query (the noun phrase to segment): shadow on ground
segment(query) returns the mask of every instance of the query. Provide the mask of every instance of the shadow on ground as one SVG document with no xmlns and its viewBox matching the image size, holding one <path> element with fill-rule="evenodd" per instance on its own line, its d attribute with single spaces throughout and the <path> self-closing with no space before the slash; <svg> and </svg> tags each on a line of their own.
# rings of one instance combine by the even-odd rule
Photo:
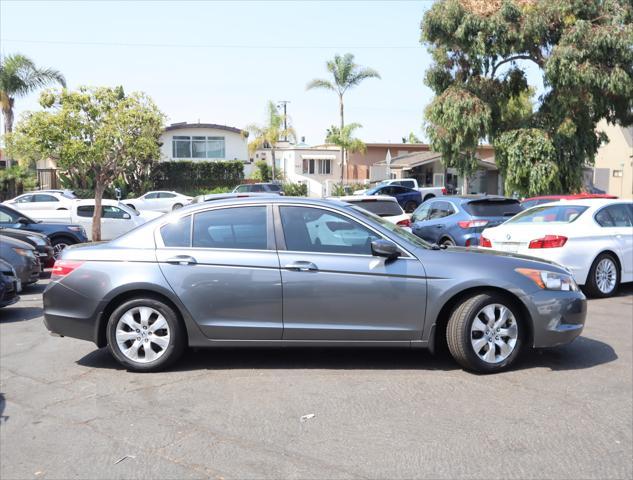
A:
<svg viewBox="0 0 633 480">
<path fill-rule="evenodd" d="M 402 370 L 451 371 L 459 368 L 446 351 L 434 355 L 424 350 L 373 348 L 301 348 L 297 347 L 279 348 L 219 348 L 190 350 L 170 370 L 175 371 L 246 369 L 311 369 L 354 370 Z M 514 369 L 547 368 L 555 371 L 585 369 L 614 361 L 618 358 L 613 348 L 603 342 L 580 336 L 572 344 L 562 347 L 526 351 Z M 83 366 L 108 369 L 123 369 L 105 348 L 91 352 L 76 362 Z"/>
<path fill-rule="evenodd" d="M 7 307 L 0 310 L 0 324 L 12 323 L 17 322 L 31 320 L 42 316 L 42 308 L 38 307 L 14 307 Z"/>
</svg>

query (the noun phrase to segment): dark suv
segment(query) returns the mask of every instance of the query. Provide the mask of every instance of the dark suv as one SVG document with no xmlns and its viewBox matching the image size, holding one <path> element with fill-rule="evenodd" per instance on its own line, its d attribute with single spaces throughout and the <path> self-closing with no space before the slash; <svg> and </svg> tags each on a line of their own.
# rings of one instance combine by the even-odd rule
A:
<svg viewBox="0 0 633 480">
<path fill-rule="evenodd" d="M 234 189 L 232 193 L 243 193 L 252 192 L 267 193 L 274 194 L 283 195 L 282 185 L 277 183 L 255 183 L 251 184 L 243 184 L 238 186 Z"/>
</svg>

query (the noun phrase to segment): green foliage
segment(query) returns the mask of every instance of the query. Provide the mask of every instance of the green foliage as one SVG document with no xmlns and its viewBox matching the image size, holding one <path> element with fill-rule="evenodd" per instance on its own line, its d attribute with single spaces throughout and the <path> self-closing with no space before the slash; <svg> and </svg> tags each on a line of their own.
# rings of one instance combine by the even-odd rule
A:
<svg viewBox="0 0 633 480">
<path fill-rule="evenodd" d="M 289 182 L 283 184 L 283 191 L 286 196 L 303 197 L 307 197 L 308 193 L 308 187 L 306 183 L 295 183 Z"/>
<path fill-rule="evenodd" d="M 152 169 L 151 180 L 152 188 L 159 190 L 175 190 L 181 193 L 191 195 L 206 193 L 220 193 L 222 192 L 209 192 L 215 188 L 231 189 L 240 183 L 244 177 L 242 161 L 223 161 L 203 162 L 181 161 L 171 161 L 157 163 Z"/>
<path fill-rule="evenodd" d="M 164 116 L 150 98 L 141 93 L 125 94 L 122 88 L 95 88 L 81 87 L 78 91 L 44 92 L 39 99 L 44 110 L 27 114 L 18 124 L 14 133 L 8 139 L 8 149 L 20 160 L 38 158 L 54 158 L 62 174 L 62 183 L 76 183 L 82 188 L 94 188 L 96 205 L 93 221 L 92 239 L 100 240 L 101 209 L 101 199 L 106 188 L 137 169 L 140 163 L 148 164 L 160 157 L 159 138 L 163 130 Z"/>
<path fill-rule="evenodd" d="M 374 69 L 357 65 L 354 61 L 354 54 L 348 53 L 342 56 L 336 53 L 333 60 L 326 61 L 326 67 L 328 71 L 332 76 L 332 81 L 324 79 L 314 79 L 307 84 L 306 89 L 325 89 L 335 91 L 341 96 L 350 88 L 358 85 L 364 80 L 370 78 L 381 78 L 378 72 Z"/>
<path fill-rule="evenodd" d="M 349 195 L 353 194 L 354 191 L 360 190 L 367 189 L 367 185 L 356 183 L 349 184 L 337 183 L 332 186 L 332 190 L 331 195 L 337 197 Z"/>
<path fill-rule="evenodd" d="M 441 152 L 445 163 L 468 175 L 474 167 L 473 156 L 478 143 L 485 140 L 502 146 L 515 161 L 505 163 L 500 172 L 506 177 L 516 175 L 506 170 L 515 164 L 557 165 L 557 177 L 550 175 L 552 169 L 536 170 L 532 175 L 541 175 L 540 180 L 516 186 L 518 193 L 538 194 L 556 190 L 573 191 L 580 189 L 583 165 L 591 163 L 603 137 L 594 130 L 601 119 L 628 125 L 633 122 L 633 4 L 627 0 L 584 1 L 552 0 L 545 1 L 511 0 L 492 2 L 457 0 L 439 0 L 427 11 L 422 22 L 422 41 L 428 44 L 434 63 L 427 71 L 425 80 L 437 96 L 425 113 L 431 146 Z M 532 63 L 540 69 L 546 90 L 535 110 L 531 101 L 533 90 L 526 82 L 526 63 Z M 533 147 L 522 162 L 515 158 L 520 152 L 510 147 L 517 138 L 531 139 Z M 503 135 L 524 128 L 525 134 Z M 538 162 L 535 154 L 544 155 Z"/>
<path fill-rule="evenodd" d="M 353 137 L 354 131 L 363 126 L 358 123 L 351 123 L 341 128 L 332 125 L 327 131 L 326 136 L 326 142 L 336 145 L 348 152 L 366 152 L 366 145 L 360 140 Z"/>
<path fill-rule="evenodd" d="M 402 137 L 402 142 L 411 144 L 422 143 L 420 139 L 415 135 L 413 131 L 411 131 L 407 137 Z"/>
<path fill-rule="evenodd" d="M 37 186 L 37 180 L 34 171 L 27 167 L 19 165 L 15 165 L 4 169 L 0 169 L 0 201 L 8 199 L 20 194 L 24 191 L 32 190 Z"/>
</svg>

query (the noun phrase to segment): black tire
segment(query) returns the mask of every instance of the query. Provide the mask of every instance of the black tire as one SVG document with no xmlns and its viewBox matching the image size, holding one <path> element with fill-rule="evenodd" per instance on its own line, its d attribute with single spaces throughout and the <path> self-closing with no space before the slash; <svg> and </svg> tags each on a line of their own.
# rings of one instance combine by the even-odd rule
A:
<svg viewBox="0 0 633 480">
<path fill-rule="evenodd" d="M 617 260 L 611 253 L 603 253 L 598 255 L 592 264 L 585 284 L 584 289 L 589 296 L 597 298 L 607 298 L 613 296 L 617 291 L 619 287 L 621 279 L 621 270 Z M 600 289 L 597 276 L 598 267 L 603 260 L 607 260 L 611 262 L 615 271 L 615 284 L 612 290 L 608 291 L 604 291 Z"/>
<path fill-rule="evenodd" d="M 518 356 L 523 346 L 526 331 L 525 324 L 526 320 L 518 307 L 506 297 L 497 293 L 491 292 L 478 294 L 464 299 L 453 311 L 449 319 L 446 332 L 447 342 L 449 350 L 454 359 L 465 369 L 481 373 L 495 373 L 503 370 L 510 366 Z M 485 307 L 494 304 L 499 304 L 509 309 L 513 314 L 517 327 L 517 340 L 511 353 L 503 360 L 498 363 L 489 363 L 480 358 L 471 344 L 471 328 L 477 314 Z"/>
<path fill-rule="evenodd" d="M 129 370 L 137 372 L 151 372 L 163 370 L 174 363 L 182 354 L 186 345 L 186 330 L 173 308 L 158 299 L 147 297 L 128 300 L 115 309 L 110 316 L 106 329 L 106 335 L 108 348 L 113 356 L 118 362 Z M 170 335 L 169 343 L 162 354 L 156 360 L 146 363 L 136 362 L 130 359 L 121 351 L 116 338 L 116 330 L 119 320 L 123 315 L 135 307 L 149 307 L 159 312 L 165 319 L 169 327 Z"/>
<path fill-rule="evenodd" d="M 435 195 L 431 194 L 424 196 L 423 202 L 425 202 L 430 199 L 435 198 Z"/>
<path fill-rule="evenodd" d="M 456 244 L 453 240 L 447 237 L 445 237 L 440 241 L 440 245 L 451 246 L 455 246 Z"/>
<path fill-rule="evenodd" d="M 177 203 L 173 205 L 172 210 L 176 210 L 181 208 L 184 206 L 180 203 Z"/>
<path fill-rule="evenodd" d="M 411 213 L 417 209 L 418 205 L 416 202 L 412 201 L 409 201 L 405 203 L 404 209 L 406 213 Z"/>
<path fill-rule="evenodd" d="M 67 246 L 73 245 L 77 242 L 67 237 L 56 237 L 52 239 L 51 244 L 54 250 L 54 258 L 57 259 L 59 258 L 62 252 Z"/>
</svg>

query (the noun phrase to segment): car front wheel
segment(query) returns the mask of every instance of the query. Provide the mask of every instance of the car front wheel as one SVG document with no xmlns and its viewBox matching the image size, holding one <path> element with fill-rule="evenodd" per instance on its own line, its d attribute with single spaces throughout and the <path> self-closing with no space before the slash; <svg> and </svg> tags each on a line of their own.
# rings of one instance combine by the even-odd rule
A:
<svg viewBox="0 0 633 480">
<path fill-rule="evenodd" d="M 162 370 L 177 360 L 183 352 L 185 345 L 185 331 L 176 314 L 172 308 L 163 302 L 153 298 L 140 298 L 127 301 L 114 310 L 109 319 L 107 326 L 107 332 L 108 347 L 112 354 L 119 363 L 130 370 L 140 372 L 146 372 Z"/>
<path fill-rule="evenodd" d="M 524 325 L 525 320 L 518 309 L 504 296 L 494 293 L 483 293 L 466 298 L 452 313 L 447 326 L 447 342 L 451 354 L 458 363 L 466 369 L 483 373 L 493 373 L 503 370 L 513 363 L 521 349 L 525 330 Z"/>
</svg>

